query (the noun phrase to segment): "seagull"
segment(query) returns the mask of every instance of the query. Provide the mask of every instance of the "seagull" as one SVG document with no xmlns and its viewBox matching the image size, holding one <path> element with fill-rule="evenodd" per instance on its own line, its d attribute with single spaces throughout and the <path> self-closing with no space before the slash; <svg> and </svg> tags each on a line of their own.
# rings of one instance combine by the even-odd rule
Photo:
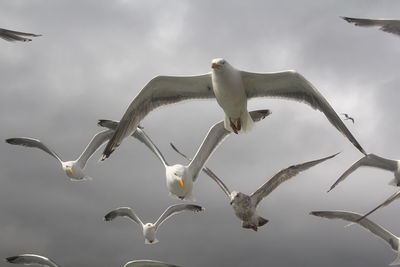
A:
<svg viewBox="0 0 400 267">
<path fill-rule="evenodd" d="M 322 112 L 336 129 L 346 136 L 361 153 L 367 154 L 327 101 L 317 89 L 300 74 L 295 71 L 287 71 L 271 73 L 254 73 L 237 70 L 224 59 L 218 58 L 211 61 L 212 71 L 203 75 L 175 77 L 171 76 L 158 76 L 152 79 L 139 93 L 130 104 L 122 118 L 113 136 L 107 144 L 100 160 L 105 160 L 121 143 L 123 139 L 131 134 L 145 116 L 153 110 L 163 105 L 171 104 L 190 99 L 210 99 L 215 98 L 225 113 L 224 125 L 227 130 L 237 133 L 250 131 L 254 126 L 247 110 L 247 99 L 259 97 L 280 97 L 305 103 Z"/>
<path fill-rule="evenodd" d="M 351 120 L 353 123 L 354 125 L 354 118 L 349 116 L 348 114 L 344 113 L 341 114 L 344 115 L 345 119 L 344 117 L 344 120 Z"/>
<path fill-rule="evenodd" d="M 268 220 L 258 215 L 256 211 L 257 207 L 262 200 L 266 197 L 282 183 L 297 175 L 301 172 L 310 168 L 328 159 L 335 157 L 338 153 L 333 155 L 320 159 L 291 166 L 278 172 L 262 185 L 254 192 L 250 196 L 238 191 L 230 191 L 226 185 L 207 167 L 203 167 L 203 171 L 213 179 L 220 187 L 230 200 L 230 204 L 234 210 L 236 216 L 243 222 L 242 227 L 256 231 L 262 226 L 266 224 Z M 181 152 L 171 143 L 170 144 L 173 149 L 188 160 L 192 160 Z"/>
<path fill-rule="evenodd" d="M 6 139 L 5 141 L 10 144 L 37 148 L 42 150 L 49 154 L 58 160 L 61 164 L 63 169 L 68 177 L 72 180 L 89 180 L 92 178 L 84 174 L 83 170 L 88 160 L 97 150 L 100 146 L 106 142 L 112 135 L 114 131 L 110 130 L 106 130 L 96 134 L 79 157 L 79 158 L 73 161 L 64 161 L 52 150 L 39 140 L 27 137 L 13 138 Z"/>
<path fill-rule="evenodd" d="M 193 201 L 195 200 L 192 193 L 193 188 L 193 184 L 197 179 L 199 173 L 211 155 L 218 146 L 231 132 L 225 129 L 223 120 L 221 122 L 214 124 L 210 129 L 207 135 L 200 146 L 193 160 L 186 166 L 179 164 L 169 165 L 160 151 L 157 147 L 145 133 L 142 129 L 137 129 L 133 134 L 133 136 L 142 142 L 157 156 L 164 166 L 166 171 L 166 181 L 170 196 L 172 197 L 176 197 L 182 200 L 189 200 Z M 258 110 L 250 112 L 250 116 L 255 122 L 263 119 L 271 113 L 269 110 Z M 114 121 L 103 120 L 99 120 L 99 125 L 113 130 L 118 127 L 118 123 Z"/>
<path fill-rule="evenodd" d="M 41 35 L 29 33 L 14 31 L 1 28 L 0 29 L 0 38 L 4 39 L 4 40 L 13 42 L 14 41 L 20 41 L 25 42 L 32 41 L 32 39 L 26 38 L 21 36 L 26 36 L 37 37 L 41 36 Z"/>
<path fill-rule="evenodd" d="M 313 211 L 309 214 L 316 216 L 323 217 L 331 219 L 340 219 L 352 222 L 357 223 L 374 234 L 378 236 L 387 242 L 392 248 L 392 249 L 398 253 L 397 258 L 389 265 L 400 265 L 400 256 L 399 243 L 400 239 L 396 236 L 379 225 L 373 222 L 366 218 L 359 220 L 363 216 L 356 213 L 344 211 Z"/>
<path fill-rule="evenodd" d="M 151 260 L 134 260 L 136 261 L 131 261 L 125 264 L 124 267 L 177 267 L 179 266 L 168 264 L 163 262 Z"/>
<path fill-rule="evenodd" d="M 345 20 L 350 23 L 354 23 L 356 26 L 367 27 L 371 27 L 376 26 L 380 27 L 379 29 L 385 32 L 391 33 L 396 35 L 400 35 L 400 20 L 390 19 L 365 19 L 361 18 L 341 17 Z"/>
<path fill-rule="evenodd" d="M 32 254 L 20 254 L 22 255 L 7 257 L 6 260 L 9 263 L 27 265 L 36 265 L 52 267 L 58 267 L 58 265 L 53 261 L 46 257 L 38 255 Z"/>
<path fill-rule="evenodd" d="M 379 168 L 385 170 L 390 171 L 394 173 L 394 178 L 389 184 L 396 186 L 400 186 L 400 169 L 399 160 L 393 160 L 380 157 L 374 154 L 368 154 L 356 162 L 341 175 L 337 180 L 330 188 L 328 191 L 329 192 L 335 187 L 349 175 L 353 172 L 360 167 L 365 166 Z"/>
<path fill-rule="evenodd" d="M 134 212 L 131 208 L 127 207 L 121 207 L 114 210 L 105 215 L 104 220 L 107 221 L 111 221 L 117 217 L 124 216 L 129 218 L 141 226 L 143 231 L 143 234 L 145 238 L 145 244 L 154 244 L 158 242 L 155 236 L 158 229 L 161 224 L 172 215 L 177 214 L 185 210 L 197 212 L 204 210 L 201 206 L 189 204 L 175 204 L 177 205 L 172 205 L 168 207 L 155 223 L 146 223 L 144 224 Z"/>
</svg>

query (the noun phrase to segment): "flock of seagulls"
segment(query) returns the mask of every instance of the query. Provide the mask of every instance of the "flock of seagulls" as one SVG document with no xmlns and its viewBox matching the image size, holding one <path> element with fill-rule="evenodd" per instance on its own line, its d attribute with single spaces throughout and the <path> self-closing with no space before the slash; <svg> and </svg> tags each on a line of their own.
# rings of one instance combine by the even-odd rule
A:
<svg viewBox="0 0 400 267">
<path fill-rule="evenodd" d="M 354 124 L 354 119 L 344 112 L 342 120 L 321 93 L 297 71 L 288 71 L 269 73 L 254 73 L 238 70 L 221 57 L 211 61 L 211 71 L 205 74 L 190 76 L 157 76 L 146 85 L 133 100 L 119 122 L 111 120 L 99 120 L 98 125 L 108 129 L 95 134 L 77 160 L 63 161 L 60 156 L 39 140 L 28 137 L 9 138 L 5 140 L 9 144 L 39 149 L 47 153 L 59 161 L 63 170 L 71 180 L 87 180 L 92 179 L 84 173 L 85 164 L 103 144 L 107 143 L 101 156 L 101 160 L 108 158 L 127 136 L 131 136 L 137 139 L 153 152 L 165 167 L 166 183 L 170 196 L 183 200 L 195 201 L 192 193 L 193 185 L 202 170 L 222 189 L 227 196 L 237 218 L 242 221 L 242 227 L 256 231 L 269 221 L 258 215 L 257 208 L 261 201 L 282 183 L 294 177 L 298 174 L 327 160 L 335 157 L 338 153 L 318 159 L 294 165 L 279 171 L 250 195 L 237 191 L 231 191 L 219 177 L 205 165 L 213 153 L 225 138 L 232 132 L 236 134 L 249 132 L 254 129 L 255 123 L 262 120 L 271 114 L 270 110 L 247 111 L 247 99 L 262 97 L 279 97 L 304 103 L 323 113 L 331 124 L 349 140 L 364 156 L 343 173 L 331 187 L 330 191 L 358 168 L 364 166 L 374 167 L 393 172 L 395 178 L 391 181 L 391 185 L 400 186 L 400 168 L 398 160 L 391 160 L 366 152 L 342 121 L 351 120 Z M 171 143 L 172 148 L 189 161 L 188 165 L 169 165 L 162 153 L 139 124 L 151 111 L 161 106 L 191 99 L 215 99 L 224 112 L 224 120 L 212 125 L 194 157 L 190 158 L 180 151 Z M 342 219 L 360 225 L 387 242 L 399 254 L 392 265 L 400 265 L 400 257 L 399 238 L 366 217 L 383 207 L 388 205 L 400 196 L 400 190 L 365 215 L 344 211 L 311 211 L 311 215 L 333 219 Z M 127 217 L 141 226 L 146 244 L 157 244 L 156 233 L 161 224 L 171 216 L 184 211 L 200 212 L 205 208 L 192 204 L 176 204 L 168 207 L 155 223 L 144 223 L 130 207 L 120 207 L 104 215 L 104 221 L 111 221 L 118 217 Z M 400 20 L 366 19 L 342 17 L 347 21 L 358 26 L 378 26 L 382 31 L 400 35 Z M 33 254 L 23 254 L 6 258 L 7 263 L 29 265 L 37 265 L 53 267 L 60 266 L 46 257 Z M 42 35 L 8 30 L 0 28 L 0 38 L 9 41 L 32 41 L 27 37 L 37 37 Z M 124 266 L 176 266 L 153 260 L 128 261 Z"/>
</svg>

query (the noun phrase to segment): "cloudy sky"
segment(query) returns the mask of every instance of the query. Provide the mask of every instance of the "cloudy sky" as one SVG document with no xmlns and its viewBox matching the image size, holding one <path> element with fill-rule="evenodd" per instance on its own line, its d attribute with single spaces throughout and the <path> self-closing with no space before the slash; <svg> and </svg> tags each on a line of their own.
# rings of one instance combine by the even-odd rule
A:
<svg viewBox="0 0 400 267">
<path fill-rule="evenodd" d="M 176 1 L 84 0 L 78 1 L 15 0 L 0 2 L 0 27 L 42 34 L 29 43 L 10 43 L 0 39 L 0 139 L 22 136 L 38 138 L 51 147 L 65 160 L 75 160 L 98 129 L 97 119 L 120 119 L 129 103 L 147 82 L 156 75 L 189 75 L 209 72 L 212 58 L 223 57 L 236 67 L 245 71 L 268 72 L 295 69 L 315 85 L 338 113 L 349 113 L 357 123 L 344 122 L 367 152 L 394 159 L 399 158 L 398 139 L 400 131 L 394 114 L 398 114 L 400 54 L 398 37 L 375 29 L 357 28 L 338 17 L 399 18 L 400 2 L 396 0 L 218 1 Z M 181 213 L 163 224 L 158 233 L 159 244 L 146 246 L 138 226 L 125 218 L 105 223 L 101 217 L 118 206 L 131 206 L 144 221 L 155 221 L 166 207 L 179 201 L 168 196 L 163 167 L 150 151 L 135 139 L 127 139 L 107 161 L 98 163 L 99 151 L 88 164 L 85 172 L 95 179 L 87 182 L 71 182 L 54 159 L 41 151 L 12 146 L 0 141 L 0 258 L 22 253 L 36 253 L 50 257 L 62 266 L 121 266 L 130 260 L 148 258 L 185 266 L 334 266 L 386 266 L 396 257 L 386 243 L 357 226 L 344 229 L 346 223 L 309 216 L 311 210 L 343 209 L 363 213 L 376 205 L 397 190 L 387 184 L 393 178 L 390 172 L 366 168 L 358 170 L 329 194 L 325 191 L 362 154 L 328 122 L 323 114 L 303 104 L 279 99 L 249 100 L 249 109 L 271 109 L 273 113 L 247 135 L 229 136 L 206 164 L 233 190 L 251 193 L 276 172 L 290 165 L 316 159 L 341 151 L 337 157 L 303 173 L 279 187 L 259 207 L 259 214 L 271 221 L 257 232 L 243 229 L 220 188 L 207 175 L 201 174 L 193 190 L 198 204 L 206 207 L 203 213 Z M 215 100 L 187 102 L 154 110 L 142 123 L 147 133 L 160 148 L 170 163 L 185 163 L 168 145 L 172 141 L 190 156 L 194 154 L 211 125 L 224 117 Z M 399 236 L 398 213 L 398 202 L 370 217 Z"/>
</svg>

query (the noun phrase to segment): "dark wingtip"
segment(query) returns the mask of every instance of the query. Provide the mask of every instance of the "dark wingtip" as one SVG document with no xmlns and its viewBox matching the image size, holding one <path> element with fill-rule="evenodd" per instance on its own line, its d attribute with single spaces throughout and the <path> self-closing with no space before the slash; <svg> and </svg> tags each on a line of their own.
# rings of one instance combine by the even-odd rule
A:
<svg viewBox="0 0 400 267">
<path fill-rule="evenodd" d="M 4 142 L 11 144 L 15 144 L 17 139 L 18 138 L 9 138 L 4 140 L 6 141 Z"/>
<path fill-rule="evenodd" d="M 97 125 L 103 127 L 103 125 L 106 120 L 102 119 L 99 119 L 97 123 Z"/>
<path fill-rule="evenodd" d="M 5 260 L 10 263 L 12 263 L 19 257 L 17 256 L 10 256 L 12 257 L 7 257 Z"/>
</svg>

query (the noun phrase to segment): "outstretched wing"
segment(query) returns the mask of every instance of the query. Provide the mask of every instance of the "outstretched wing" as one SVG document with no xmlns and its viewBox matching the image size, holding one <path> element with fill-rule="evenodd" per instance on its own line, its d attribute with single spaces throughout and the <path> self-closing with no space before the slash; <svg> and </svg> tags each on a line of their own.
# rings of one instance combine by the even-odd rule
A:
<svg viewBox="0 0 400 267">
<path fill-rule="evenodd" d="M 57 264 L 48 258 L 43 256 L 32 254 L 20 254 L 22 255 L 7 257 L 6 260 L 7 262 L 15 264 L 30 265 L 38 265 L 52 267 L 58 267 Z"/>
<path fill-rule="evenodd" d="M 204 172 L 214 180 L 220 187 L 226 195 L 230 198 L 230 192 L 228 188 L 216 175 L 216 174 L 207 167 L 205 166 L 204 165 L 202 171 Z M 179 154 L 185 158 L 189 161 L 193 160 L 192 159 L 188 157 L 180 151 L 171 143 L 170 142 L 171 147 Z"/>
<path fill-rule="evenodd" d="M 345 20 L 350 23 L 352 23 L 357 26 L 365 27 L 369 27 L 378 26 L 380 30 L 397 35 L 400 35 L 400 20 L 386 19 L 365 19 L 361 18 L 341 17 Z"/>
<path fill-rule="evenodd" d="M 0 38 L 1 38 L 7 41 L 21 41 L 23 42 L 32 41 L 31 39 L 22 37 L 20 36 L 28 36 L 37 37 L 42 35 L 40 35 L 35 34 L 22 32 L 14 31 L 1 28 L 0 29 Z"/>
<path fill-rule="evenodd" d="M 31 147 L 40 149 L 44 151 L 52 156 L 58 160 L 62 163 L 62 161 L 60 157 L 52 150 L 49 148 L 43 143 L 40 140 L 26 137 L 22 137 L 18 138 L 12 138 L 6 139 L 6 142 L 13 145 L 18 145 L 27 147 Z"/>
<path fill-rule="evenodd" d="M 178 266 L 165 263 L 159 261 L 149 260 L 134 260 L 136 261 L 131 261 L 126 263 L 124 266 L 125 267 L 178 267 Z"/>
<path fill-rule="evenodd" d="M 373 222 L 366 218 L 360 221 L 358 220 L 363 216 L 356 213 L 344 211 L 313 211 L 309 214 L 316 216 L 323 217 L 330 219 L 340 219 L 356 223 L 360 225 L 371 232 L 384 240 L 389 243 L 390 246 L 397 252 L 399 245 L 399 241 L 397 237 L 379 225 Z"/>
<path fill-rule="evenodd" d="M 360 167 L 365 166 L 374 167 L 394 172 L 397 168 L 397 161 L 384 158 L 378 156 L 373 154 L 368 154 L 356 162 L 345 171 L 335 182 L 330 188 L 328 192 L 332 190 L 335 187 L 349 175 L 353 172 Z"/>
<path fill-rule="evenodd" d="M 261 97 L 279 97 L 293 100 L 305 103 L 318 110 L 324 113 L 326 117 L 336 129 L 346 136 L 355 147 L 364 154 L 367 154 L 348 129 L 332 107 L 317 89 L 301 75 L 295 71 L 287 71 L 272 73 L 253 73 L 241 71 L 243 82 L 248 98 Z"/>
<path fill-rule="evenodd" d="M 82 169 L 83 168 L 84 168 L 88 160 L 100 147 L 102 145 L 108 140 L 110 139 L 114 132 L 114 131 L 110 130 L 106 130 L 101 132 L 100 132 L 95 135 L 86 147 L 80 156 L 77 161 Z"/>
<path fill-rule="evenodd" d="M 400 198 L 400 190 L 392 195 L 382 203 L 378 206 L 361 217 L 359 220 L 362 220 L 380 208 L 381 208 L 388 205 L 392 202 L 398 198 Z"/>
<path fill-rule="evenodd" d="M 143 130 L 138 127 L 137 128 L 133 133 L 132 136 L 134 137 L 144 144 L 157 156 L 164 166 L 168 166 L 168 164 L 160 150 L 158 148 L 152 141 Z M 118 127 L 118 122 L 109 120 L 99 120 L 98 125 L 104 127 L 114 130 Z"/>
<path fill-rule="evenodd" d="M 328 159 L 335 157 L 335 156 L 340 153 L 336 153 L 336 154 L 323 158 L 317 160 L 311 161 L 305 163 L 294 165 L 280 171 L 276 174 L 260 187 L 250 196 L 253 202 L 257 205 L 259 204 L 261 200 L 267 196 L 282 183 L 286 181 L 295 176 L 301 172 L 310 168 Z"/>
<path fill-rule="evenodd" d="M 135 214 L 131 208 L 127 207 L 120 207 L 114 210 L 113 210 L 105 215 L 104 219 L 105 221 L 109 221 L 113 220 L 117 217 L 127 217 L 131 219 L 138 224 L 142 226 L 143 226 L 143 224 L 139 217 Z"/>
<path fill-rule="evenodd" d="M 154 109 L 163 105 L 176 103 L 184 100 L 204 98 L 215 98 L 214 93 L 212 88 L 211 75 L 212 74 L 208 73 L 203 75 L 181 77 L 167 76 L 160 76 L 156 77 L 149 82 L 132 101 L 122 118 L 112 138 L 111 138 L 103 152 L 102 159 L 108 158 L 113 151 L 120 145 L 123 139 L 131 134 L 137 127 L 142 119 L 150 112 Z"/>
<path fill-rule="evenodd" d="M 155 223 L 155 226 L 158 227 L 167 219 L 173 215 L 177 214 L 183 211 L 191 211 L 198 212 L 204 210 L 201 206 L 190 204 L 178 204 L 170 206 L 164 211 L 164 212 L 158 219 Z"/>
<path fill-rule="evenodd" d="M 210 129 L 207 135 L 200 146 L 196 154 L 193 159 L 190 163 L 188 167 L 191 173 L 194 174 L 194 181 L 196 180 L 199 173 L 209 158 L 218 146 L 231 132 L 225 129 L 223 120 L 213 125 Z M 249 112 L 254 122 L 260 121 L 272 113 L 268 110 L 258 110 L 254 111 Z"/>
</svg>

